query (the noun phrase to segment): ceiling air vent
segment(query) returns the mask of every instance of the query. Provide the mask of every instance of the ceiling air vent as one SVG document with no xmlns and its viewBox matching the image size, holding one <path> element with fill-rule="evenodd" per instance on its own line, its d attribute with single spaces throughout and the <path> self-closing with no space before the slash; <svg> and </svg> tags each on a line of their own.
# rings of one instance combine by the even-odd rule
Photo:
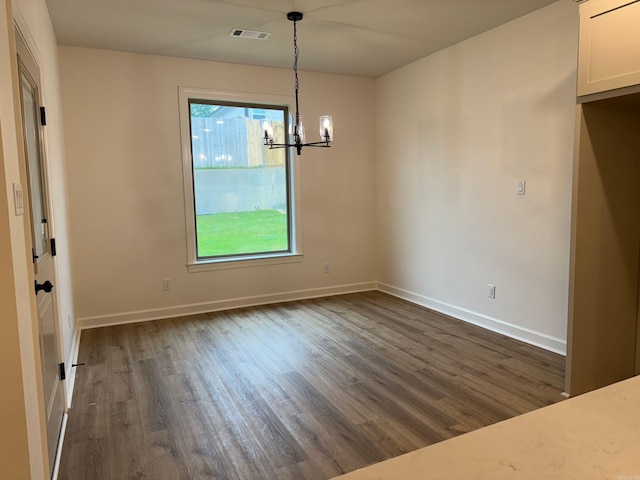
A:
<svg viewBox="0 0 640 480">
<path fill-rule="evenodd" d="M 256 31 L 238 28 L 233 28 L 229 36 L 234 37 L 246 38 L 250 39 L 263 40 L 267 39 L 271 34 L 271 32 L 266 32 Z"/>
</svg>

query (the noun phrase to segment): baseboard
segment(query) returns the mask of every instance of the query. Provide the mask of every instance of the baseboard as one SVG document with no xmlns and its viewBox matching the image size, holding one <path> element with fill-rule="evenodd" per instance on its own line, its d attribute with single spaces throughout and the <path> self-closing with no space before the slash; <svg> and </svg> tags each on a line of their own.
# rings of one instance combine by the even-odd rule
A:
<svg viewBox="0 0 640 480">
<path fill-rule="evenodd" d="M 504 335 L 562 355 L 566 355 L 566 341 L 538 332 L 500 320 L 436 300 L 425 296 L 383 283 L 378 283 L 378 290 L 450 316 Z"/>
<path fill-rule="evenodd" d="M 69 362 L 66 368 L 65 393 L 65 400 L 66 404 L 61 427 L 53 470 L 51 480 L 57 480 L 58 476 L 61 457 L 67 425 L 68 417 L 68 410 L 71 408 L 76 377 L 76 370 L 72 365 L 76 363 L 78 358 L 80 338 L 80 329 L 76 327 L 71 347 L 71 351 L 67 361 Z"/>
<path fill-rule="evenodd" d="M 462 308 L 384 283 L 373 282 L 362 283 L 286 292 L 185 305 L 171 306 L 165 308 L 125 312 L 107 315 L 78 318 L 79 327 L 74 343 L 74 353 L 72 357 L 76 359 L 80 330 L 115 325 L 147 321 L 205 313 L 261 305 L 373 290 L 378 290 L 464 321 L 562 355 L 566 355 L 566 342 L 560 339 Z M 67 390 L 72 392 L 76 369 L 69 369 L 70 375 Z"/>
<path fill-rule="evenodd" d="M 64 388 L 65 388 L 65 411 L 63 415 L 54 464 L 51 480 L 57 480 L 58 476 L 61 457 L 64 442 L 68 419 L 68 411 L 71 407 L 76 375 L 76 370 L 72 365 L 77 362 L 80 339 L 80 329 L 76 328 L 72 342 L 70 356 L 66 359 L 69 363 L 65 370 L 66 376 Z"/>
<path fill-rule="evenodd" d="M 76 327 L 72 342 L 70 355 L 67 359 L 68 363 L 66 367 L 66 407 L 67 409 L 71 408 L 74 388 L 76 377 L 76 368 L 72 366 L 78 362 L 78 358 L 81 328 Z"/>
<path fill-rule="evenodd" d="M 163 308 L 119 313 L 107 315 L 79 318 L 78 323 L 81 330 L 100 327 L 154 320 L 198 314 L 238 308 L 255 306 L 335 295 L 353 293 L 365 291 L 377 290 L 378 282 L 365 282 L 362 283 L 310 289 L 263 295 L 200 303 L 187 305 L 171 306 Z"/>
<path fill-rule="evenodd" d="M 68 414 L 65 412 L 63 416 L 59 438 L 59 442 L 56 451 L 53 472 L 52 470 L 51 480 L 57 480 L 58 478 L 59 470 L 64 439 L 66 431 L 68 419 Z"/>
</svg>

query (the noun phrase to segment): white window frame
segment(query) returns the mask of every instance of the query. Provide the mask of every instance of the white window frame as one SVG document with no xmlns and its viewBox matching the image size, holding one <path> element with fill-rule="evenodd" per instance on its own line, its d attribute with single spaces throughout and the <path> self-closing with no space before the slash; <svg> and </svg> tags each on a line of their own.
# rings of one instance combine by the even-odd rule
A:
<svg viewBox="0 0 640 480">
<path fill-rule="evenodd" d="M 288 206 L 290 219 L 290 252 L 264 253 L 249 255 L 197 259 L 196 234 L 195 199 L 193 177 L 190 124 L 189 99 L 194 99 L 264 105 L 266 109 L 270 106 L 290 106 L 294 101 L 293 97 L 254 93 L 221 91 L 183 87 L 178 87 L 179 111 L 182 157 L 187 253 L 187 267 L 190 272 L 231 269 L 301 262 L 303 257 L 301 231 L 299 183 L 299 158 L 292 149 L 289 153 L 290 205 Z"/>
</svg>

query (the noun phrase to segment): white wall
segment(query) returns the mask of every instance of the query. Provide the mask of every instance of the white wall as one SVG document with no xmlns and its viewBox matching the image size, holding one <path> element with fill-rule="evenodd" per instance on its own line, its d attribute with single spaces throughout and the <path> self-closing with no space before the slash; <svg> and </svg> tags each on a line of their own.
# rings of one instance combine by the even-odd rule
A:
<svg viewBox="0 0 640 480">
<path fill-rule="evenodd" d="M 561 352 L 566 349 L 571 183 L 577 47 L 577 5 L 569 0 L 564 0 L 423 59 L 377 80 L 378 191 L 380 259 L 378 276 L 386 290 L 450 314 Z M 516 196 L 517 180 L 526 179 L 526 196 Z M 487 285 L 496 284 L 496 299 L 487 298 Z"/>
<path fill-rule="evenodd" d="M 426 58 L 377 80 L 302 72 L 302 112 L 310 125 L 321 112 L 332 112 L 336 121 L 336 143 L 329 152 L 306 150 L 301 158 L 304 263 L 197 273 L 187 273 L 177 94 L 177 86 L 291 96 L 291 71 L 285 70 L 60 46 L 72 226 L 74 289 L 78 316 L 86 326 L 143 319 L 371 287 L 381 280 L 383 289 L 459 317 L 563 353 L 566 341 L 571 173 L 577 41 L 577 9 L 573 1 L 562 1 Z M 527 180 L 527 195 L 515 196 L 519 179 Z M 497 285 L 497 299 L 486 297 L 488 283 Z M 172 278 L 174 290 L 162 291 L 162 278 Z M 322 274 L 322 262 L 331 261 L 332 273 Z"/>
<path fill-rule="evenodd" d="M 304 258 L 302 263 L 191 273 L 186 268 L 187 255 L 178 107 L 178 86 L 289 96 L 293 94 L 293 73 L 287 70 L 69 47 L 60 47 L 66 141 L 69 163 L 68 175 L 72 225 L 74 289 L 78 316 L 87 325 L 152 318 L 274 300 L 374 287 L 376 278 L 374 115 L 375 82 L 370 79 L 301 72 L 301 111 L 313 135 L 318 116 L 329 111 L 335 118 L 336 138 L 331 150 L 305 149 L 300 159 L 300 180 Z M 172 278 L 173 291 L 162 291 L 162 278 Z M 323 262 L 331 263 L 331 274 L 322 273 Z"/>
</svg>

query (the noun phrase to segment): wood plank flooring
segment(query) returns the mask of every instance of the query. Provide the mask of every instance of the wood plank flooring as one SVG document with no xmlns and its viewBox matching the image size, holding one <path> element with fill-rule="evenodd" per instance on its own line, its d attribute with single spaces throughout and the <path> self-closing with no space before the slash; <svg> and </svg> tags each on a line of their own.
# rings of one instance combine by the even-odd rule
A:
<svg viewBox="0 0 640 480">
<path fill-rule="evenodd" d="M 368 292 L 83 331 L 81 340 L 76 385 L 61 458 L 60 479 L 120 480 L 125 479 L 324 480 L 562 400 L 564 357 L 467 324 L 379 292 Z"/>
</svg>

